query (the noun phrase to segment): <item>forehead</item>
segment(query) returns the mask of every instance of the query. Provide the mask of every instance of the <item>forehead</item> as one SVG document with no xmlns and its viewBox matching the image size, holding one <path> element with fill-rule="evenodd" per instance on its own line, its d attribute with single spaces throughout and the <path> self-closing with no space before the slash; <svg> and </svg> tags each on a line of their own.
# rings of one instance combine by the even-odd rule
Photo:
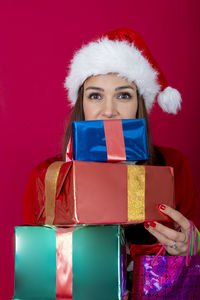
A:
<svg viewBox="0 0 200 300">
<path fill-rule="evenodd" d="M 118 74 L 106 74 L 104 75 L 100 75 L 92 76 L 86 79 L 86 80 L 84 83 L 84 88 L 86 88 L 89 86 L 109 87 L 112 86 L 131 86 L 136 89 L 136 84 L 135 86 L 134 82 L 131 82 L 124 78 L 119 76 Z"/>
</svg>

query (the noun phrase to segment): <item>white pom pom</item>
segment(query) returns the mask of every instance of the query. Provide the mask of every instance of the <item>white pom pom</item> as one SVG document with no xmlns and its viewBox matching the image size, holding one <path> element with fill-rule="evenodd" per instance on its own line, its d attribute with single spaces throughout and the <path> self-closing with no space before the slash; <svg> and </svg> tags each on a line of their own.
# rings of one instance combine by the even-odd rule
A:
<svg viewBox="0 0 200 300">
<path fill-rule="evenodd" d="M 180 93 L 175 89 L 171 87 L 168 87 L 163 90 L 165 91 L 160 92 L 160 93 L 157 100 L 161 108 L 166 112 L 176 114 L 179 109 L 180 111 L 181 105 L 181 101 L 182 101 Z"/>
</svg>

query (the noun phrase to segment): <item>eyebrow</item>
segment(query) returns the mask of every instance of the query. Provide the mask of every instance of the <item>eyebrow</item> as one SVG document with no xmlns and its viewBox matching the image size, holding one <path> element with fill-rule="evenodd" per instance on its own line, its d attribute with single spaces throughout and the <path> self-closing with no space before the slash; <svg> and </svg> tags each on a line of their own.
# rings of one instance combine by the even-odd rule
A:
<svg viewBox="0 0 200 300">
<path fill-rule="evenodd" d="M 96 87 L 90 86 L 92 87 L 87 87 L 86 90 L 92 89 L 94 90 L 105 91 L 103 90 L 105 89 Z"/>
<path fill-rule="evenodd" d="M 122 87 L 118 87 L 114 90 L 117 91 L 123 89 L 129 89 L 136 90 L 131 86 L 120 86 Z"/>
<path fill-rule="evenodd" d="M 116 91 L 124 89 L 129 89 L 136 90 L 131 86 L 122 86 L 118 87 L 114 90 Z M 102 88 L 91 86 L 89 87 L 87 87 L 86 90 L 93 89 L 93 90 L 104 91 L 104 89 Z"/>
</svg>

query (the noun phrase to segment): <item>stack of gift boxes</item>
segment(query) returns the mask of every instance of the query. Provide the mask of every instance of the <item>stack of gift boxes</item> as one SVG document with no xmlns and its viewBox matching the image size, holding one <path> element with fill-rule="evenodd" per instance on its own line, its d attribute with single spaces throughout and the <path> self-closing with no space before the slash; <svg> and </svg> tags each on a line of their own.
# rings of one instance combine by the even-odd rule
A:
<svg viewBox="0 0 200 300">
<path fill-rule="evenodd" d="M 30 299 L 95 300 L 113 300 L 126 299 L 126 245 L 124 227 L 131 224 L 154 220 L 159 221 L 166 221 L 166 217 L 160 214 L 155 207 L 161 202 L 173 206 L 174 197 L 173 182 L 174 181 L 172 168 L 159 166 L 135 165 L 136 161 L 144 161 L 148 159 L 146 128 L 144 118 L 135 120 L 83 121 L 73 123 L 73 133 L 72 144 L 73 160 L 69 159 L 71 153 L 69 151 L 67 162 L 58 161 L 51 164 L 43 176 L 44 180 L 38 180 L 37 206 L 38 210 L 38 224 L 34 226 L 19 226 L 15 228 L 15 284 L 14 299 L 26 300 Z"/>
</svg>

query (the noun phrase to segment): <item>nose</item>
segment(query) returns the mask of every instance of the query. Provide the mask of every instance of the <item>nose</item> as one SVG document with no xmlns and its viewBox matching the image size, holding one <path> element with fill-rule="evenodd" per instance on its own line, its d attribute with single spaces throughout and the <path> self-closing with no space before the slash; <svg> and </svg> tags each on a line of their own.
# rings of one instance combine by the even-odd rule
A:
<svg viewBox="0 0 200 300">
<path fill-rule="evenodd" d="M 106 98 L 104 104 L 102 112 L 102 117 L 105 118 L 111 119 L 116 117 L 117 115 L 117 111 L 116 104 L 112 98 L 110 97 L 108 98 Z"/>
</svg>

